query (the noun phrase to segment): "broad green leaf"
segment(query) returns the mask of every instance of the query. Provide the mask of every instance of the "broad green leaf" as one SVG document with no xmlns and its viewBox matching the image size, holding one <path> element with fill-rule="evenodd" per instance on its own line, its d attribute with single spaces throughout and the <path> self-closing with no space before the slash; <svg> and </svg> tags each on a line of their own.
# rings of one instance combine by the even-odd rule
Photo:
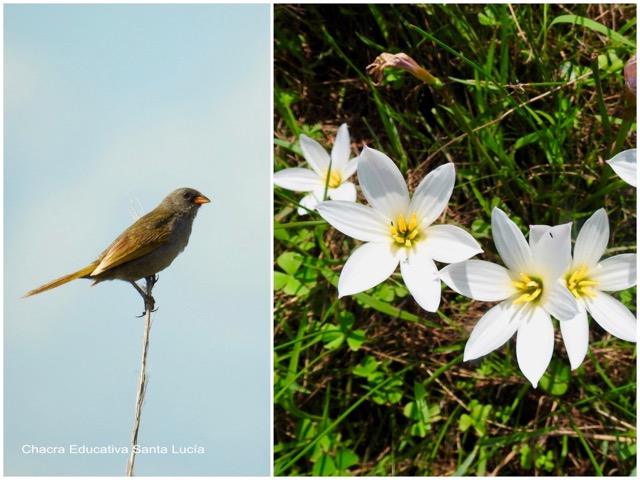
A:
<svg viewBox="0 0 640 480">
<path fill-rule="evenodd" d="M 274 289 L 281 290 L 288 295 L 297 296 L 301 296 L 306 295 L 310 292 L 309 288 L 304 285 L 297 279 L 284 273 L 275 271 L 274 274 Z"/>
<path fill-rule="evenodd" d="M 345 470 L 350 467 L 355 465 L 359 462 L 359 458 L 357 454 L 353 450 L 349 449 L 341 449 L 337 451 L 335 458 L 336 467 L 341 471 Z"/>
<path fill-rule="evenodd" d="M 302 255 L 294 252 L 286 252 L 281 254 L 276 261 L 277 265 L 284 271 L 290 275 L 294 275 L 302 263 L 303 259 Z"/>
<path fill-rule="evenodd" d="M 337 469 L 334 461 L 332 457 L 325 453 L 324 453 L 315 461 L 312 471 L 312 476 L 331 476 L 335 474 Z"/>
<path fill-rule="evenodd" d="M 571 377 L 571 371 L 569 365 L 559 360 L 554 358 L 551 362 L 549 367 L 538 383 L 539 388 L 553 395 L 564 395 L 568 390 Z"/>
<path fill-rule="evenodd" d="M 347 339 L 347 343 L 349 347 L 352 351 L 357 351 L 365 341 L 365 334 L 364 330 L 359 329 L 353 331 L 348 334 Z"/>
</svg>

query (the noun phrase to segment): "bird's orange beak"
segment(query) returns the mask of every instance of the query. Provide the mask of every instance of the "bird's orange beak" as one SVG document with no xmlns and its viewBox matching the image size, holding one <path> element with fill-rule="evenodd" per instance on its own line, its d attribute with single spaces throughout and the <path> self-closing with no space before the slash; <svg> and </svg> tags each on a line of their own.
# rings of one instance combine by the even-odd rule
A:
<svg viewBox="0 0 640 480">
<path fill-rule="evenodd" d="M 210 200 L 206 197 L 202 195 L 200 195 L 193 200 L 193 203 L 197 204 L 201 204 L 210 203 Z"/>
</svg>

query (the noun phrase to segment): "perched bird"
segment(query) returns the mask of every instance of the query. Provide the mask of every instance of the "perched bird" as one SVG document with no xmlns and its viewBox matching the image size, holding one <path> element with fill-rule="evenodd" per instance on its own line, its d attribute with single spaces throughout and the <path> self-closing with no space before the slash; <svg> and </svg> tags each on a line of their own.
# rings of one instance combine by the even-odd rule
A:
<svg viewBox="0 0 640 480">
<path fill-rule="evenodd" d="M 153 308 L 153 298 L 147 295 L 135 282 L 140 279 L 151 277 L 169 266 L 173 261 L 187 246 L 196 214 L 201 205 L 211 201 L 205 196 L 192 188 L 181 188 L 171 193 L 153 210 L 140 218 L 115 239 L 113 243 L 91 264 L 75 272 L 48 283 L 25 294 L 24 298 L 52 289 L 78 278 L 94 279 L 93 285 L 103 281 L 116 279 L 130 282 L 145 299 L 145 305 L 150 304 Z"/>
</svg>

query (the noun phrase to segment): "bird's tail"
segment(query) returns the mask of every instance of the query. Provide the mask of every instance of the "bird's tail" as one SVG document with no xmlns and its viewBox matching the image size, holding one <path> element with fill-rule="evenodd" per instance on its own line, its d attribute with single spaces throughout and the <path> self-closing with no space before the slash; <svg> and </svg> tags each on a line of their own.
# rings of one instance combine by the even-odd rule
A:
<svg viewBox="0 0 640 480">
<path fill-rule="evenodd" d="M 90 275 L 95 269 L 98 263 L 93 263 L 78 271 L 62 277 L 52 281 L 40 287 L 30 291 L 21 298 L 24 298 L 52 289 L 76 279 L 84 277 Z"/>
</svg>

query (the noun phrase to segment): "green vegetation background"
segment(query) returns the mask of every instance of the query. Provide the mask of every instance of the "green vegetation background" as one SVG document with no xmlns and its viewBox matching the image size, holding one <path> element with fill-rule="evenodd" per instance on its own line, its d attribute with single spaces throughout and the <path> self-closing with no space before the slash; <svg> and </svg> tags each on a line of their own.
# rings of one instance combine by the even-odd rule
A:
<svg viewBox="0 0 640 480">
<path fill-rule="evenodd" d="M 274 45 L 275 119 L 275 170 L 305 164 L 297 143 L 302 132 L 330 148 L 339 124 L 348 123 L 354 157 L 365 144 L 382 151 L 395 160 L 413 189 L 430 170 L 448 161 L 456 164 L 457 180 L 445 221 L 470 230 L 486 252 L 477 258 L 498 262 L 490 231 L 490 210 L 498 205 L 527 233 L 529 224 L 556 224 L 574 221 L 574 233 L 597 208 L 606 207 L 612 228 L 607 255 L 636 251 L 636 190 L 622 182 L 603 161 L 636 144 L 635 107 L 625 95 L 622 67 L 636 49 L 636 5 L 501 5 L 275 5 Z M 295 211 L 302 194 L 276 188 L 274 202 L 275 227 L 274 392 L 275 396 L 275 475 L 628 475 L 636 473 L 636 345 L 613 338 L 591 320 L 589 353 L 580 368 L 572 372 L 557 328 L 554 359 L 536 390 L 518 370 L 513 341 L 483 359 L 462 363 L 462 353 L 470 331 L 491 304 L 471 301 L 444 287 L 441 308 L 435 315 L 420 309 L 408 293 L 398 274 L 374 289 L 352 297 L 337 299 L 337 276 L 357 242 L 333 230 L 315 213 L 300 218 Z M 445 84 L 438 90 L 399 70 L 386 70 L 382 83 L 376 87 L 364 69 L 382 52 L 406 52 Z M 617 296 L 635 312 L 635 288 Z"/>
</svg>

